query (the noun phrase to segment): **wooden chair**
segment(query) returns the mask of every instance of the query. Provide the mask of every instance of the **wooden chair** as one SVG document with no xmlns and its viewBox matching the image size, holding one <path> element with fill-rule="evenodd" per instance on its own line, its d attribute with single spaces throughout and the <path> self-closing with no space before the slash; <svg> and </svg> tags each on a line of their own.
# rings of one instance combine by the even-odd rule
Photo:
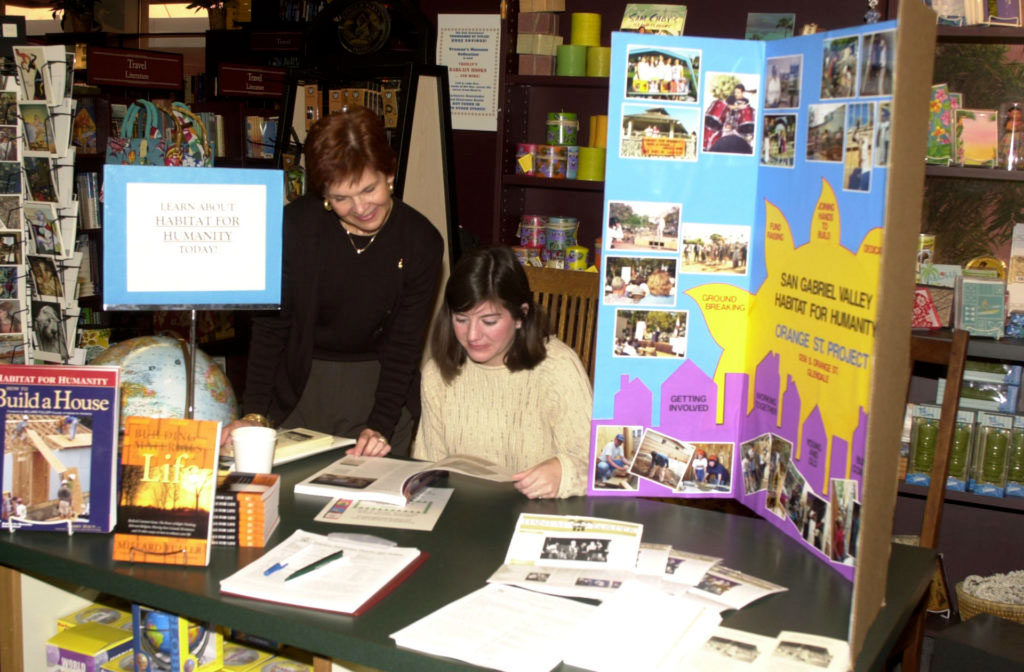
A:
<svg viewBox="0 0 1024 672">
<path fill-rule="evenodd" d="M 930 475 L 930 481 L 921 528 L 920 546 L 932 549 L 936 548 L 941 522 L 950 457 L 969 338 L 968 332 L 956 329 L 950 339 L 913 335 L 911 339 L 910 355 L 912 365 L 921 362 L 945 368 L 946 382 L 942 403 L 933 464 Z M 928 595 L 926 594 L 907 627 L 897 649 L 903 644 L 902 657 L 902 672 L 916 672 L 920 667 L 921 647 L 923 643 Z"/>
<path fill-rule="evenodd" d="M 526 266 L 525 270 L 536 304 L 548 314 L 553 334 L 575 350 L 593 382 L 596 339 L 596 321 L 600 295 L 600 276 L 595 273 Z"/>
</svg>

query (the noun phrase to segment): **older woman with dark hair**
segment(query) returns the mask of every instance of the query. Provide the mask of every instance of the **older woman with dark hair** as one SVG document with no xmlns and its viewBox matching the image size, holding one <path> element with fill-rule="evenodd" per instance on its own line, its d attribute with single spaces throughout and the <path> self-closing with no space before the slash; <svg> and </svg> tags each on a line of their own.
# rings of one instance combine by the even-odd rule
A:
<svg viewBox="0 0 1024 672">
<path fill-rule="evenodd" d="M 425 217 L 392 195 L 397 161 L 380 120 L 374 112 L 358 107 L 320 119 L 309 131 L 305 151 L 308 193 L 286 206 L 284 213 L 282 303 L 280 312 L 254 317 L 243 403 L 244 417 L 225 428 L 226 441 L 232 428 L 247 424 L 306 428 L 358 439 L 353 451 L 358 454 L 408 453 L 419 411 L 419 364 L 441 268 L 444 244 L 439 233 Z"/>
<path fill-rule="evenodd" d="M 575 351 L 549 334 L 546 316 L 535 305 L 525 272 L 510 249 L 499 247 L 473 249 L 460 259 L 446 285 L 444 301 L 431 335 L 431 359 L 424 365 L 422 383 L 423 413 L 412 455 L 418 459 L 436 460 L 450 454 L 469 454 L 489 459 L 515 472 L 516 488 L 529 498 L 564 497 L 585 492 L 592 407 L 592 392 L 587 375 Z"/>
</svg>

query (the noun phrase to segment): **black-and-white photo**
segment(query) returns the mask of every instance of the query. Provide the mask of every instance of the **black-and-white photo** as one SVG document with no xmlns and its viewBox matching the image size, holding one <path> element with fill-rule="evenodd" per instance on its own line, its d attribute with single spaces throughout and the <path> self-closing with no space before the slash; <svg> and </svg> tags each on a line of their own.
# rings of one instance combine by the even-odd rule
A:
<svg viewBox="0 0 1024 672">
<path fill-rule="evenodd" d="M 585 539 L 548 537 L 545 541 L 540 557 L 544 559 L 565 560 L 606 563 L 608 560 L 609 540 L 600 539 Z"/>
</svg>

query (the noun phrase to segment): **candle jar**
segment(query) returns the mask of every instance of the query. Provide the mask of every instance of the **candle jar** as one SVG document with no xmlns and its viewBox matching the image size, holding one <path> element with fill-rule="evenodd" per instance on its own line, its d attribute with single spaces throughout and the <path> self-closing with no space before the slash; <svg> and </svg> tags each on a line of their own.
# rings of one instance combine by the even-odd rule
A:
<svg viewBox="0 0 1024 672">
<path fill-rule="evenodd" d="M 920 473 L 929 473 L 933 465 L 936 445 L 938 426 L 938 421 L 933 419 L 917 418 L 916 433 L 912 445 L 913 450 L 912 461 L 912 471 Z"/>
</svg>

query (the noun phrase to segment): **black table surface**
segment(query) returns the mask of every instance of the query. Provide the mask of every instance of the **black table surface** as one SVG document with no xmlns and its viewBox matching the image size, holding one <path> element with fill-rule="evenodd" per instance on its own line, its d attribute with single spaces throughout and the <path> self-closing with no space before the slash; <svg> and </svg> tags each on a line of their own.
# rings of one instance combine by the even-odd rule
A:
<svg viewBox="0 0 1024 672">
<path fill-rule="evenodd" d="M 430 557 L 406 580 L 361 616 L 353 617 L 220 595 L 219 581 L 260 556 L 264 548 L 213 547 L 210 565 L 204 569 L 111 561 L 112 535 L 20 531 L 0 534 L 0 563 L 41 579 L 62 582 L 291 645 L 322 656 L 352 661 L 386 670 L 434 670 L 479 669 L 463 663 L 397 648 L 388 635 L 483 585 L 503 561 L 519 512 L 612 518 L 644 523 L 643 542 L 669 544 L 683 550 L 721 557 L 724 565 L 788 587 L 789 591 L 768 596 L 740 610 L 724 612 L 724 625 L 773 637 L 785 629 L 847 639 L 853 584 L 762 519 L 639 498 L 578 497 L 565 500 L 527 501 L 510 486 L 451 474 L 446 485 L 456 490 L 433 531 L 428 532 L 317 523 L 313 519 L 327 499 L 292 494 L 293 484 L 339 457 L 333 453 L 308 458 L 275 469 L 282 477 L 280 504 L 281 523 L 269 541 L 271 547 L 299 528 L 319 533 L 348 531 L 372 533 L 427 552 Z M 891 556 L 885 609 L 874 619 L 856 669 L 877 669 L 926 588 L 935 564 L 932 551 L 894 544 Z"/>
</svg>

